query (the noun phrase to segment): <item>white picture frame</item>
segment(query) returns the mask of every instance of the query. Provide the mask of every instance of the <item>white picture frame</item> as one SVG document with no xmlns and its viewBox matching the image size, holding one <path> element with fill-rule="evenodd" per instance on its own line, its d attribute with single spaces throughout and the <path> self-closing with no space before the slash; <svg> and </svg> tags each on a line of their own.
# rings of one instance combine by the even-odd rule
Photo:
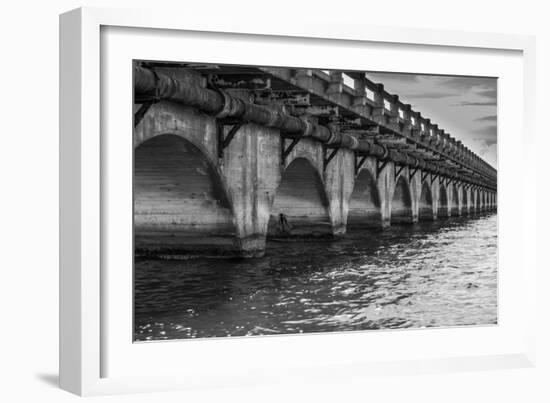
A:
<svg viewBox="0 0 550 403">
<path fill-rule="evenodd" d="M 333 41 L 331 46 L 359 45 L 373 42 L 381 46 L 409 46 L 412 53 L 428 47 L 442 51 L 468 51 L 481 54 L 492 51 L 512 52 L 516 61 L 521 64 L 521 82 L 516 82 L 520 101 L 509 102 L 510 108 L 521 101 L 521 111 L 507 123 L 520 131 L 515 138 L 521 143 L 519 159 L 528 163 L 534 137 L 535 48 L 534 38 L 528 36 L 376 27 L 334 23 L 329 26 L 323 21 L 305 20 L 303 24 L 287 27 L 270 20 L 215 19 L 198 19 L 189 14 L 184 15 L 148 10 L 115 10 L 99 8 L 81 8 L 62 15 L 60 19 L 60 361 L 60 383 L 62 388 L 80 395 L 123 393 L 277 382 L 292 382 L 296 379 L 330 380 L 384 373 L 391 375 L 430 372 L 520 367 L 533 366 L 535 361 L 535 320 L 527 315 L 521 322 L 509 321 L 492 329 L 442 329 L 407 331 L 407 337 L 419 345 L 431 343 L 428 336 L 440 341 L 461 339 L 469 340 L 462 350 L 435 349 L 431 354 L 405 355 L 396 347 L 394 356 L 371 359 L 361 356 L 340 361 L 337 353 L 325 359 L 304 353 L 285 363 L 267 354 L 261 373 L 257 367 L 247 367 L 247 360 L 236 366 L 211 366 L 215 361 L 205 361 L 199 370 L 190 373 L 189 368 L 198 363 L 199 355 L 183 364 L 165 362 L 166 370 L 157 374 L 133 373 L 122 367 L 115 371 L 107 370 L 106 363 L 120 346 L 112 345 L 107 327 L 113 325 L 111 309 L 117 303 L 117 312 L 131 312 L 131 308 L 108 299 L 105 252 L 108 248 L 102 228 L 109 217 L 102 214 L 110 172 L 106 168 L 109 142 L 101 134 L 109 129 L 102 113 L 102 93 L 109 90 L 102 78 L 105 39 L 101 32 L 112 27 L 170 32 L 211 33 L 248 36 L 257 41 Z M 508 204 L 529 205 L 534 197 L 529 191 L 513 192 L 508 183 L 516 180 L 507 160 L 510 150 L 499 145 L 499 235 L 504 235 L 505 245 L 516 244 L 515 252 L 499 245 L 499 262 L 505 262 L 511 253 L 515 253 L 514 261 L 520 265 L 521 271 L 499 279 L 499 297 L 506 297 L 510 287 L 517 287 L 522 295 L 520 308 L 524 312 L 535 312 L 535 288 L 536 271 L 534 243 L 528 242 L 525 234 L 534 233 L 535 212 L 525 207 L 518 209 L 510 223 L 501 220 L 513 211 Z M 402 331 L 368 334 L 364 332 L 349 334 L 283 336 L 231 341 L 234 359 L 247 350 L 256 355 L 286 348 L 307 350 L 308 345 L 322 344 L 333 349 L 343 343 L 341 355 L 352 354 L 350 348 L 359 345 L 368 338 L 384 339 L 383 343 L 402 343 Z M 226 340 L 195 341 L 194 349 L 225 351 Z M 175 353 L 184 343 L 154 343 L 161 357 Z M 477 337 L 507 339 L 492 351 L 482 342 L 474 349 Z M 527 189 L 534 186 L 535 176 L 524 179 L 521 187 Z M 499 142 L 508 138 L 505 126 L 499 134 Z M 509 318 L 517 318 L 519 313 L 514 311 Z M 178 41 L 177 35 L 171 35 L 171 41 Z M 211 377 L 203 377 L 211 368 Z M 502 171 L 510 174 L 504 178 Z"/>
</svg>

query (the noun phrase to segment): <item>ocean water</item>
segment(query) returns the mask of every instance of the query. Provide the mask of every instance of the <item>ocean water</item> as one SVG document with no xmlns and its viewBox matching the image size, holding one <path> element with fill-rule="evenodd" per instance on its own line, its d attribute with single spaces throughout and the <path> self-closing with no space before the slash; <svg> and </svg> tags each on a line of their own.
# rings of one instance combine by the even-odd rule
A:
<svg viewBox="0 0 550 403">
<path fill-rule="evenodd" d="M 460 217 L 411 225 L 398 225 L 385 229 L 350 230 L 344 237 L 336 239 L 269 240 L 265 257 L 253 259 L 196 257 L 182 260 L 158 259 L 136 259 L 134 270 L 134 335 L 136 341 L 214 337 L 227 337 L 321 332 L 497 324 L 497 216 L 495 212 L 471 217 Z"/>
</svg>

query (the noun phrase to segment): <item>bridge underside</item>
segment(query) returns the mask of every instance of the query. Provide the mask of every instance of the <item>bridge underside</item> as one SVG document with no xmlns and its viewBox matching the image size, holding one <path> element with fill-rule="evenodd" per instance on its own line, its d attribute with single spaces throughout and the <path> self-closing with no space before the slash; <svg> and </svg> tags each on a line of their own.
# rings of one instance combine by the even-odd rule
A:
<svg viewBox="0 0 550 403">
<path fill-rule="evenodd" d="M 352 228 L 378 227 L 382 227 L 382 220 L 380 198 L 377 185 L 376 180 L 370 172 L 365 169 L 360 172 L 355 179 L 354 187 L 350 199 L 347 220 L 347 228 L 354 229 Z"/>
<path fill-rule="evenodd" d="M 329 215 L 328 204 L 321 179 L 315 169 L 306 158 L 297 158 L 284 171 L 281 182 L 276 192 L 275 199 L 271 208 L 268 229 L 268 235 L 274 237 L 287 237 L 320 236 L 333 234 Z"/>
<path fill-rule="evenodd" d="M 158 253 L 210 250 L 218 250 L 222 252 L 233 249 L 236 235 L 230 203 L 225 193 L 220 179 L 198 148 L 179 136 L 168 134 L 153 138 L 136 148 L 134 164 L 134 216 L 135 248 L 140 250 Z"/>
</svg>

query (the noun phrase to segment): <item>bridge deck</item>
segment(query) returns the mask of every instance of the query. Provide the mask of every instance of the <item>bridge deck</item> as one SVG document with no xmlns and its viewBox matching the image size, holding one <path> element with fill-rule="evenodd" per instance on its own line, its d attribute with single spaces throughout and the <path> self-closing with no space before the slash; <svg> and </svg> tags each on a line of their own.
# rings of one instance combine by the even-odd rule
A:
<svg viewBox="0 0 550 403">
<path fill-rule="evenodd" d="M 183 67 L 194 71 L 204 77 L 208 86 L 226 91 L 232 94 L 245 93 L 253 98 L 253 103 L 283 108 L 293 116 L 306 116 L 317 123 L 334 127 L 340 132 L 350 134 L 358 138 L 368 139 L 389 149 L 397 150 L 413 157 L 436 164 L 439 171 L 448 176 L 455 177 L 459 175 L 475 182 L 480 182 L 490 189 L 496 189 L 496 170 L 458 141 L 418 112 L 412 111 L 411 106 L 401 102 L 398 96 L 388 93 L 381 85 L 368 80 L 363 72 L 351 71 L 342 72 L 321 70 L 199 64 L 179 64 L 154 63 L 147 67 L 167 69 Z"/>
</svg>

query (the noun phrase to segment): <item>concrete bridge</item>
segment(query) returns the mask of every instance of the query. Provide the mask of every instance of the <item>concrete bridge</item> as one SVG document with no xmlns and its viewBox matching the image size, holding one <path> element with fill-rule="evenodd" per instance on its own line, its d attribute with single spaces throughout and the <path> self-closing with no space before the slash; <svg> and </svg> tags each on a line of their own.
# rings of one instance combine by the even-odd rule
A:
<svg viewBox="0 0 550 403">
<path fill-rule="evenodd" d="M 436 125 L 359 72 L 187 64 L 159 64 L 139 62 L 134 67 L 134 119 L 135 175 L 134 180 L 135 244 L 137 251 L 159 253 L 198 251 L 255 256 L 263 255 L 267 236 L 281 237 L 281 213 L 290 226 L 285 236 L 338 236 L 355 227 L 380 227 L 466 215 L 471 216 L 496 209 L 496 170 Z"/>
</svg>

